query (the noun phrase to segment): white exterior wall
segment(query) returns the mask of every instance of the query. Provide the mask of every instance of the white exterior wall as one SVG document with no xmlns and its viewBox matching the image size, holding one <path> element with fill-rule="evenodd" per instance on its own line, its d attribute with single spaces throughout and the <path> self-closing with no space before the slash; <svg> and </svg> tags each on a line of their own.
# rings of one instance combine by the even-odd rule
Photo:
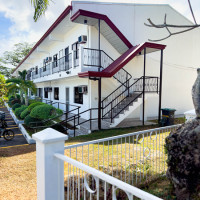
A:
<svg viewBox="0 0 200 200">
<path fill-rule="evenodd" d="M 166 49 L 164 51 L 163 80 L 162 107 L 176 108 L 176 114 L 183 114 L 184 112 L 193 108 L 191 93 L 192 86 L 196 78 L 196 70 L 199 66 L 198 57 L 200 53 L 200 48 L 198 45 L 200 41 L 199 35 L 200 33 L 199 28 L 192 31 L 172 37 L 159 43 L 167 45 Z M 163 23 L 165 12 L 167 15 L 167 22 L 173 24 L 191 24 L 191 22 L 168 5 L 150 5 L 128 4 L 100 3 L 78 2 L 73 3 L 73 13 L 75 13 L 79 8 L 107 15 L 110 19 L 134 46 L 135 45 L 148 41 L 148 39 L 158 39 L 167 36 L 167 32 L 166 30 L 151 28 L 144 26 L 145 21 L 147 24 L 147 19 L 151 18 L 153 22 L 160 24 Z M 160 52 L 147 54 L 147 70 L 146 75 L 159 76 L 160 58 Z M 130 62 L 125 68 L 134 77 L 139 77 L 143 75 L 143 56 L 139 56 Z M 153 95 L 148 98 L 148 102 L 146 107 L 147 111 L 147 116 L 158 116 L 158 95 Z M 138 110 L 128 117 L 139 117 L 139 108 Z M 107 52 L 113 53 L 109 47 Z"/>
<path fill-rule="evenodd" d="M 76 77 L 67 78 L 59 79 L 54 81 L 37 83 L 37 85 L 36 83 L 37 88 L 42 88 L 44 89 L 44 87 L 52 87 L 52 92 L 48 92 L 48 100 L 52 100 L 54 102 L 59 102 L 66 103 L 66 88 L 69 88 L 69 96 L 70 104 L 78 106 L 80 106 L 80 112 L 84 111 L 90 108 L 90 104 L 91 104 L 90 100 L 90 96 L 91 86 L 87 83 L 89 82 L 88 79 L 86 79 L 80 78 L 76 76 Z M 79 85 L 84 85 L 88 86 L 88 92 L 87 94 L 83 94 L 83 104 L 80 104 L 74 103 L 74 87 L 81 86 Z M 54 97 L 54 87 L 59 87 L 59 100 L 55 100 Z M 83 117 L 87 118 L 88 117 L 88 113 L 87 113 L 82 116 Z M 60 108 L 64 110 L 65 110 L 65 107 L 62 107 L 65 105 L 60 105 Z M 70 106 L 70 110 L 74 109 L 77 107 Z M 44 95 L 44 90 L 43 91 L 43 97 L 45 100 Z M 73 113 L 77 114 L 77 110 Z M 57 107 L 57 103 L 55 106 Z"/>
<path fill-rule="evenodd" d="M 174 36 L 159 43 L 168 45 L 164 51 L 163 80 L 162 107 L 168 107 L 177 109 L 176 114 L 183 114 L 185 111 L 193 109 L 193 105 L 191 95 L 191 89 L 196 77 L 196 72 L 195 68 L 199 67 L 198 60 L 198 56 L 200 52 L 199 41 L 199 37 L 200 31 L 197 29 L 186 33 Z M 79 9 L 87 10 L 99 13 L 106 14 L 111 20 L 133 45 L 139 44 L 148 41 L 148 39 L 157 39 L 166 36 L 167 32 L 163 30 L 145 27 L 143 22 L 147 22 L 147 18 L 151 18 L 155 23 L 162 23 L 165 13 L 167 13 L 168 23 L 173 22 L 173 24 L 183 24 L 190 23 L 187 19 L 175 11 L 169 5 L 134 5 L 126 4 L 98 3 L 72 2 L 73 8 L 72 15 Z M 51 87 L 59 87 L 60 98 L 59 102 L 65 102 L 65 88 L 70 86 L 70 103 L 74 105 L 74 87 L 80 85 L 88 85 L 88 94 L 84 96 L 84 103 L 81 107 L 81 111 L 91 108 L 96 108 L 98 104 L 98 88 L 97 81 L 92 81 L 85 78 L 78 78 L 77 73 L 81 71 L 80 67 L 74 70 L 68 75 L 64 72 L 57 73 L 47 76 L 35 80 L 38 88 Z M 27 69 L 37 66 L 41 67 L 44 58 L 48 56 L 52 56 L 68 46 L 71 53 L 71 45 L 77 41 L 79 35 L 88 35 L 88 42 L 82 46 L 90 48 L 98 49 L 98 32 L 95 27 L 78 24 L 74 24 L 74 27 L 68 32 L 60 32 L 63 42 L 54 42 L 50 43 L 45 40 L 42 46 L 50 54 L 41 53 L 33 54 L 34 60 L 29 60 L 32 64 L 23 66 L 18 70 Z M 146 76 L 159 76 L 160 60 L 160 52 L 147 54 L 147 61 Z M 138 56 L 128 63 L 125 69 L 135 78 L 140 78 L 143 74 L 143 56 Z M 102 99 L 118 87 L 119 83 L 112 78 L 108 79 L 102 79 Z M 147 111 L 147 116 L 158 116 L 158 95 L 149 96 L 146 107 Z M 121 56 L 106 39 L 101 34 L 101 49 L 114 59 Z M 128 117 L 139 117 L 139 109 L 133 113 Z M 53 91 L 51 94 L 51 100 L 53 100 Z"/>
</svg>

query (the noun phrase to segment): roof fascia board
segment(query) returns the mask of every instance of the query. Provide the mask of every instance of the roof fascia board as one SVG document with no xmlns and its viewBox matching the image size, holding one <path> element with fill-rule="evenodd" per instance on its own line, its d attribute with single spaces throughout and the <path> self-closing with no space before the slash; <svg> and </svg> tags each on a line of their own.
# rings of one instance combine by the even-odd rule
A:
<svg viewBox="0 0 200 200">
<path fill-rule="evenodd" d="M 41 38 L 35 45 L 27 55 L 19 64 L 15 69 L 13 72 L 14 73 L 20 66 L 31 54 L 31 52 L 32 54 L 34 50 L 37 49 L 37 48 L 43 41 L 57 26 L 70 12 L 72 8 L 72 6 L 68 6 L 63 12 L 52 25 Z"/>
<path fill-rule="evenodd" d="M 163 50 L 165 49 L 166 45 L 157 44 L 155 43 L 146 42 L 142 44 L 131 48 L 128 50 L 105 69 L 101 72 L 90 71 L 82 73 L 78 73 L 79 77 L 104 77 L 109 78 L 113 76 L 116 73 L 122 68 L 131 60 L 139 53 L 145 48 L 152 48 L 156 49 Z"/>
<path fill-rule="evenodd" d="M 71 18 L 72 21 L 76 20 L 80 15 L 84 16 L 98 19 L 103 20 L 108 24 L 108 25 L 117 35 L 125 44 L 129 49 L 133 47 L 133 46 L 128 40 L 114 24 L 106 15 L 101 14 L 89 11 L 79 9 Z"/>
</svg>

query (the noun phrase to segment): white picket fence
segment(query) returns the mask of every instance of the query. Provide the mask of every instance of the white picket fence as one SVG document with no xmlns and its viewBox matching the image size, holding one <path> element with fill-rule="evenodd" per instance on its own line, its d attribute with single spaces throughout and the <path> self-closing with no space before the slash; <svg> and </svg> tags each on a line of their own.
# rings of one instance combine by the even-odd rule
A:
<svg viewBox="0 0 200 200">
<path fill-rule="evenodd" d="M 135 187 L 146 180 L 152 180 L 152 177 L 165 173 L 166 170 L 165 163 L 166 158 L 164 154 L 164 138 L 173 130 L 178 126 L 177 125 L 173 126 L 148 130 L 112 137 L 64 147 L 64 141 L 68 139 L 67 136 L 51 128 L 46 129 L 33 135 L 33 137 L 36 141 L 37 173 L 37 200 L 46 200 L 97 199 L 118 199 L 126 197 L 130 200 L 134 199 L 151 200 L 158 200 L 159 198 Z"/>
</svg>

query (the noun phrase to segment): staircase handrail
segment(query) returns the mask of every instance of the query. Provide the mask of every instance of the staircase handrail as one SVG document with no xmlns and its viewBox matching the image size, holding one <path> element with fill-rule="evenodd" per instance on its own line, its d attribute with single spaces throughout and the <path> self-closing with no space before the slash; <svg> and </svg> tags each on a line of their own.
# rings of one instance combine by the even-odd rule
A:
<svg viewBox="0 0 200 200">
<path fill-rule="evenodd" d="M 128 91 L 129 91 L 130 88 L 134 86 L 137 82 L 144 79 L 144 76 L 142 76 L 139 78 L 132 84 L 127 88 L 126 88 L 117 96 L 105 106 L 103 106 L 103 103 L 102 104 L 102 111 L 107 107 L 112 104 L 113 100 L 114 101 L 121 96 L 122 96 L 122 94 Z M 125 97 L 120 101 L 115 105 L 115 106 L 111 108 L 112 109 L 106 112 L 107 113 L 102 114 L 102 117 L 106 117 L 104 116 L 109 113 L 109 112 L 120 104 L 126 97 Z M 103 102 L 106 98 L 107 98 L 111 95 L 118 89 L 124 85 L 119 86 L 114 92 L 113 92 L 105 98 L 102 102 Z M 157 82 L 158 81 L 158 77 L 149 76 L 145 76 L 145 80 L 147 78 L 157 78 Z M 154 92 L 156 92 L 159 90 L 157 89 L 158 90 Z M 141 92 L 139 91 L 138 91 L 136 92 Z M 157 86 L 158 88 L 158 83 Z"/>
<path fill-rule="evenodd" d="M 140 94 L 139 94 L 133 99 L 124 107 L 123 106 L 123 110 L 124 110 L 133 102 L 140 97 L 143 93 L 142 91 Z M 113 118 L 114 118 L 118 115 L 119 115 L 122 110 L 121 110 L 113 116 L 112 117 L 111 122 Z M 117 106 L 117 104 L 114 108 L 113 106 L 113 109 Z M 112 113 L 112 110 L 111 111 Z"/>
<path fill-rule="evenodd" d="M 127 75 L 126 74 L 127 79 L 131 79 L 132 77 L 132 75 L 127 71 L 123 68 L 121 69 L 114 75 L 113 76 L 117 81 L 124 85 L 124 83 L 119 80 L 116 75 L 119 71 L 120 73 L 120 70 L 124 71 Z M 84 48 L 82 49 L 89 50 L 98 51 L 102 52 L 111 60 L 112 60 L 113 63 L 114 61 L 114 59 L 109 56 L 104 50 L 101 50 L 93 48 Z M 109 65 L 105 68 L 103 66 L 99 66 L 103 69 L 106 69 Z M 100 54 L 102 55 L 101 52 Z"/>
</svg>

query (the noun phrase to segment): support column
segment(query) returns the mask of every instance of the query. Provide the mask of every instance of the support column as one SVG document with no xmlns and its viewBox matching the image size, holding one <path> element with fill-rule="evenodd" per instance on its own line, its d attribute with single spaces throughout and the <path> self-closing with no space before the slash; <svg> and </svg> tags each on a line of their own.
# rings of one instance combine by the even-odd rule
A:
<svg viewBox="0 0 200 200">
<path fill-rule="evenodd" d="M 140 107 L 140 121 L 143 121 L 143 104 L 141 104 Z M 144 122 L 148 121 L 147 120 L 147 113 L 145 108 L 144 112 L 145 110 L 144 115 Z M 148 105 L 148 101 L 146 98 L 145 103 L 145 107 L 146 109 Z"/>
<path fill-rule="evenodd" d="M 146 67 L 146 48 L 144 48 L 144 62 L 143 77 L 143 114 L 142 125 L 144 125 L 145 119 L 145 81 Z"/>
<path fill-rule="evenodd" d="M 54 157 L 54 154 L 57 153 L 64 155 L 64 143 L 68 138 L 69 137 L 51 128 L 48 128 L 35 134 L 33 134 L 32 138 L 37 141 L 36 142 L 36 158 L 37 180 L 37 199 L 40 200 L 64 200 L 64 162 Z"/>
<path fill-rule="evenodd" d="M 161 120 L 161 107 L 162 93 L 162 81 L 163 67 L 163 50 L 161 50 L 161 54 L 160 69 L 160 77 L 159 92 L 159 101 L 158 116 L 158 124 Z"/>
<path fill-rule="evenodd" d="M 98 129 L 101 130 L 101 79 L 99 76 L 98 83 Z M 101 71 L 101 58 L 100 43 L 100 18 L 98 21 L 98 41 L 99 57 L 99 67 L 98 71 Z"/>
</svg>

